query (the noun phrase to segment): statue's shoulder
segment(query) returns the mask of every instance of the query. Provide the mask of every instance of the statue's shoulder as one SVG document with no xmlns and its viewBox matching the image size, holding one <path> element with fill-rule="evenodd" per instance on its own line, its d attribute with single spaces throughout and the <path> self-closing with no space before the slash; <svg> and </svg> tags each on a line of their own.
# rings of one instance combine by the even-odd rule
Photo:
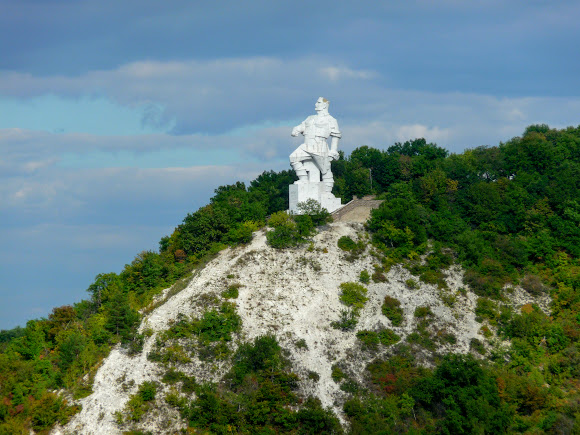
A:
<svg viewBox="0 0 580 435">
<path fill-rule="evenodd" d="M 338 123 L 336 119 L 332 116 L 330 114 L 326 116 L 328 117 L 327 119 L 330 124 L 334 125 L 338 125 Z"/>
</svg>

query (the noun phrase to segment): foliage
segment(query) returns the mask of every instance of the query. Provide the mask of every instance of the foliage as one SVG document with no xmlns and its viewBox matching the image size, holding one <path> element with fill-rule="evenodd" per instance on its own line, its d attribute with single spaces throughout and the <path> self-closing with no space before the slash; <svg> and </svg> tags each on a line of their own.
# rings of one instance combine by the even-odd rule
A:
<svg viewBox="0 0 580 435">
<path fill-rule="evenodd" d="M 295 342 L 295 344 L 296 348 L 301 349 L 308 350 L 308 346 L 305 339 L 300 339 Z"/>
<path fill-rule="evenodd" d="M 342 303 L 348 307 L 352 307 L 354 311 L 358 313 L 359 310 L 363 308 L 368 298 L 366 297 L 367 289 L 363 286 L 357 283 L 351 282 L 345 282 L 340 285 L 341 292 L 339 298 Z"/>
<path fill-rule="evenodd" d="M 364 270 L 360 272 L 359 277 L 359 281 L 364 284 L 368 284 L 370 281 L 370 276 L 367 270 Z"/>
<path fill-rule="evenodd" d="M 272 215 L 268 221 L 268 225 L 274 230 L 269 231 L 266 236 L 268 242 L 272 247 L 280 249 L 281 248 L 286 248 L 296 246 L 304 241 L 297 223 L 286 212 L 280 211 Z M 304 232 L 305 228 L 301 228 Z M 310 231 L 308 228 L 308 235 Z"/>
<path fill-rule="evenodd" d="M 395 298 L 386 295 L 382 307 L 382 312 L 391 322 L 395 326 L 400 326 L 403 321 L 403 311 L 401 307 L 400 309 L 401 302 Z"/>
<path fill-rule="evenodd" d="M 214 309 L 205 311 L 200 319 L 193 319 L 189 320 L 184 316 L 180 316 L 177 321 L 168 330 L 164 332 L 162 336 L 164 341 L 180 338 L 188 338 L 194 336 L 198 338 L 201 343 L 207 343 L 219 341 L 229 341 L 232 339 L 231 334 L 239 331 L 241 327 L 241 317 L 236 313 L 234 304 L 229 302 L 223 302 L 218 310 Z"/>
<path fill-rule="evenodd" d="M 360 312 L 368 299 L 366 296 L 367 290 L 365 287 L 357 283 L 351 282 L 347 282 L 340 285 L 341 292 L 339 296 L 340 301 L 350 309 L 341 310 L 339 320 L 331 322 L 331 327 L 344 331 L 348 331 L 353 330 L 356 326 Z"/>
<path fill-rule="evenodd" d="M 431 377 L 420 380 L 411 390 L 411 395 L 415 401 L 432 411 L 437 410 L 444 418 L 438 421 L 438 430 L 444 433 L 472 433 L 476 432 L 493 433 L 505 433 L 511 421 L 512 410 L 501 400 L 496 379 L 489 371 L 481 367 L 479 363 L 471 356 L 447 355 L 443 360 Z"/>
<path fill-rule="evenodd" d="M 491 324 L 496 324 L 499 314 L 498 307 L 497 303 L 487 298 L 478 298 L 476 303 L 475 314 L 481 319 L 485 318 L 485 319 L 489 320 Z"/>
<path fill-rule="evenodd" d="M 346 378 L 346 375 L 338 365 L 333 365 L 331 375 L 332 379 L 336 382 L 340 382 L 342 379 Z"/>
<path fill-rule="evenodd" d="M 342 309 L 340 311 L 340 315 L 339 320 L 331 322 L 331 326 L 336 329 L 344 331 L 349 331 L 354 330 L 358 321 L 358 314 L 354 310 Z"/>
<path fill-rule="evenodd" d="M 346 260 L 352 262 L 359 258 L 366 248 L 365 243 L 361 240 L 355 242 L 348 236 L 343 236 L 338 240 L 337 244 L 340 249 L 348 253 L 345 257 Z"/>
<path fill-rule="evenodd" d="M 240 330 L 241 326 L 241 319 L 235 311 L 235 305 L 226 302 L 221 305 L 218 311 L 214 310 L 206 311 L 203 316 L 198 322 L 194 322 L 194 331 L 199 337 L 202 342 L 231 341 L 231 334 Z"/>
<path fill-rule="evenodd" d="M 226 298 L 227 299 L 234 299 L 238 297 L 239 295 L 239 288 L 243 286 L 239 283 L 236 283 L 229 285 L 227 289 L 223 292 L 222 293 L 222 297 Z"/>
<path fill-rule="evenodd" d="M 297 207 L 300 212 L 300 215 L 305 215 L 309 216 L 314 226 L 320 226 L 332 221 L 332 218 L 329 212 L 324 208 L 323 208 L 319 202 L 313 199 L 309 199 L 304 202 L 297 203 Z"/>
<path fill-rule="evenodd" d="M 243 245 L 247 244 L 251 242 L 253 237 L 253 233 L 259 229 L 264 224 L 259 222 L 251 221 L 243 221 L 242 224 L 235 228 L 230 229 L 223 239 L 233 245 Z"/>
<path fill-rule="evenodd" d="M 406 286 L 410 289 L 417 289 L 419 286 L 417 282 L 414 279 L 410 278 L 405 281 Z"/>
<path fill-rule="evenodd" d="M 338 242 L 338 246 L 341 250 L 346 251 L 350 251 L 356 248 L 356 243 L 348 236 L 343 236 L 339 238 Z"/>
<path fill-rule="evenodd" d="M 377 350 L 379 343 L 383 345 L 388 346 L 395 344 L 400 340 L 400 336 L 390 329 L 385 329 L 378 332 L 363 330 L 357 332 L 356 337 L 360 340 L 364 347 L 370 350 Z"/>
<path fill-rule="evenodd" d="M 309 200 L 297 205 L 302 214 L 289 216 L 285 211 L 280 211 L 272 214 L 268 221 L 268 225 L 273 229 L 266 234 L 268 243 L 273 247 L 278 249 L 285 248 L 294 247 L 306 242 L 308 237 L 312 235 L 315 230 L 315 227 L 327 223 L 331 218 L 329 213 L 315 200 Z"/>
<path fill-rule="evenodd" d="M 124 409 L 126 416 L 126 420 L 136 422 L 140 421 L 144 414 L 150 410 L 153 404 L 151 402 L 155 400 L 157 386 L 154 382 L 146 381 L 143 384 L 139 385 L 137 392 L 130 397 Z"/>
<path fill-rule="evenodd" d="M 414 317 L 419 318 L 424 318 L 428 316 L 432 316 L 433 314 L 430 307 L 426 306 L 420 306 L 415 309 L 414 313 Z"/>
<path fill-rule="evenodd" d="M 173 400 L 180 408 L 194 430 L 208 430 L 214 433 L 227 433 L 229 428 L 236 427 L 240 433 L 268 433 L 285 432 L 314 433 L 320 431 L 324 433 L 338 433 L 342 431 L 337 418 L 328 410 L 323 409 L 318 399 L 308 398 L 300 405 L 296 393 L 298 376 L 285 370 L 280 348 L 274 336 L 262 336 L 256 338 L 253 343 L 243 343 L 234 356 L 234 363 L 227 377 L 230 381 L 229 390 L 218 389 L 212 384 L 201 385 L 196 391 L 196 399 L 185 405 Z"/>
</svg>

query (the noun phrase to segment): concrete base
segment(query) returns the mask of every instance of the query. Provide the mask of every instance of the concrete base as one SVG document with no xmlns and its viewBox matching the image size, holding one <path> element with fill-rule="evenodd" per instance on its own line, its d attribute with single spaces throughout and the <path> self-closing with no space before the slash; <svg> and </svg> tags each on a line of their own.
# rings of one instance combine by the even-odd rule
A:
<svg viewBox="0 0 580 435">
<path fill-rule="evenodd" d="M 289 186 L 289 209 L 292 214 L 300 214 L 297 205 L 309 199 L 313 199 L 319 202 L 321 206 L 331 213 L 342 206 L 340 198 L 336 198 L 332 193 L 325 191 L 325 187 L 323 182 L 306 182 L 308 183 L 293 184 Z"/>
</svg>

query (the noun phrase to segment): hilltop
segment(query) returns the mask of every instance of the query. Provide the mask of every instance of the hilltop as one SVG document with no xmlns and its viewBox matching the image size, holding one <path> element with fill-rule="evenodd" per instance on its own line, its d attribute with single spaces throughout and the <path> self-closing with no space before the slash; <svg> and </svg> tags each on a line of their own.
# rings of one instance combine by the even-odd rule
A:
<svg viewBox="0 0 580 435">
<path fill-rule="evenodd" d="M 23 328 L 0 332 L 0 433 L 99 431 L 137 433 L 181 430 L 220 433 L 339 433 L 413 432 L 432 433 L 569 433 L 580 430 L 578 400 L 580 317 L 580 127 L 558 130 L 536 124 L 519 136 L 495 147 L 477 147 L 456 156 L 422 139 L 396 144 L 383 151 L 363 146 L 333 162 L 334 194 L 345 202 L 356 196 L 374 195 L 382 202 L 366 223 L 328 222 L 324 211 L 311 206 L 307 215 L 288 216 L 288 186 L 296 179 L 291 171 L 264 172 L 247 186 L 241 182 L 217 188 L 209 204 L 187 215 L 171 234 L 161 239 L 158 251 L 143 251 L 119 273 L 100 273 L 88 288 L 89 298 L 71 306 L 56 307 L 46 319 L 32 320 Z"/>
</svg>

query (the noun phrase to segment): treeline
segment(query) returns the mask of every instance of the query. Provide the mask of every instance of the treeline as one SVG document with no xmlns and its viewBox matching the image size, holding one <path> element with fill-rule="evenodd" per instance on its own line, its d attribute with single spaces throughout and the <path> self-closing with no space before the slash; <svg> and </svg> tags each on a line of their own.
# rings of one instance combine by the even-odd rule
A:
<svg viewBox="0 0 580 435">
<path fill-rule="evenodd" d="M 573 407 L 573 386 L 578 377 L 580 301 L 578 294 L 580 235 L 580 127 L 556 130 L 544 125 L 529 126 L 523 135 L 494 147 L 481 147 L 450 155 L 446 150 L 422 139 L 396 144 L 383 151 L 363 146 L 334 162 L 335 195 L 343 198 L 343 203 L 356 195 L 376 194 L 385 201 L 368 222 L 375 246 L 385 254 L 383 268 L 402 260 L 417 268 L 425 281 L 437 283 L 439 269 L 448 263 L 442 249 L 449 249 L 467 269 L 466 282 L 481 298 L 483 315 L 514 343 L 508 355 L 496 356 L 498 362 L 510 361 L 501 369 L 464 359 L 448 361 L 433 372 L 420 371 L 406 355 L 406 365 L 376 367 L 376 391 L 353 399 L 346 412 L 360 433 L 369 433 L 378 420 L 395 431 L 416 426 L 455 433 L 483 428 L 484 432 L 523 431 L 535 426 L 544 430 L 568 424 L 580 410 Z M 91 394 L 91 376 L 98 362 L 120 341 L 133 352 L 139 351 L 143 338 L 135 332 L 140 320 L 139 310 L 148 309 L 155 295 L 189 273 L 227 245 L 246 244 L 267 217 L 288 209 L 288 186 L 296 179 L 293 171 L 265 172 L 248 185 L 241 183 L 219 187 L 209 204 L 186 216 L 172 234 L 161 239 L 158 252 L 143 251 L 119 273 L 100 274 L 88 288 L 89 298 L 76 304 L 55 308 L 48 318 L 29 321 L 25 327 L 0 332 L 0 433 L 24 433 L 31 427 L 39 431 L 66 420 L 76 410 L 51 391 L 67 388 L 76 398 Z M 455 366 L 486 373 L 484 391 L 492 391 L 487 407 L 505 404 L 497 420 L 508 422 L 500 428 L 477 426 L 477 414 L 469 415 L 467 422 L 452 423 L 455 414 L 477 406 L 471 403 L 449 405 L 457 380 L 448 380 Z M 520 283 L 531 293 L 549 292 L 553 299 L 551 318 L 534 307 L 526 313 L 504 313 L 497 306 L 507 287 Z M 404 389 L 385 388 L 381 379 L 407 379 Z M 393 402 L 401 410 L 399 420 L 393 422 L 385 414 Z M 428 266 L 412 265 L 417 257 L 432 250 Z M 424 413 L 419 418 L 414 411 L 420 406 Z M 449 382 L 449 390 L 435 388 Z M 460 385 L 468 386 L 475 382 L 467 380 Z M 523 380 L 533 377 L 532 383 Z"/>
<path fill-rule="evenodd" d="M 374 244 L 384 255 L 378 272 L 400 262 L 423 281 L 445 287 L 441 270 L 456 260 L 466 268 L 465 282 L 479 296 L 475 313 L 482 324 L 482 334 L 490 339 L 510 339 L 512 347 L 493 346 L 488 354 L 478 340 L 472 342 L 472 352 L 486 355 L 488 363 L 479 362 L 471 356 L 448 355 L 439 360 L 434 370 L 425 370 L 416 363 L 414 353 L 408 344 L 400 344 L 391 359 L 376 361 L 368 367 L 369 389 L 346 403 L 344 409 L 350 419 L 353 433 L 563 433 L 580 433 L 580 414 L 578 384 L 580 369 L 579 337 L 580 331 L 580 128 L 551 129 L 544 124 L 527 127 L 524 135 L 494 147 L 481 147 L 453 155 L 421 139 L 393 146 L 384 151 L 362 147 L 337 163 L 344 176 L 337 185 L 344 196 L 376 193 L 385 201 L 368 222 Z M 549 293 L 552 299 L 550 315 L 546 315 L 535 305 L 524 306 L 520 312 L 514 312 L 503 302 L 513 287 L 519 284 L 534 297 Z M 430 338 L 419 329 L 414 342 L 428 346 Z M 417 260 L 424 253 L 425 263 Z"/>
</svg>

